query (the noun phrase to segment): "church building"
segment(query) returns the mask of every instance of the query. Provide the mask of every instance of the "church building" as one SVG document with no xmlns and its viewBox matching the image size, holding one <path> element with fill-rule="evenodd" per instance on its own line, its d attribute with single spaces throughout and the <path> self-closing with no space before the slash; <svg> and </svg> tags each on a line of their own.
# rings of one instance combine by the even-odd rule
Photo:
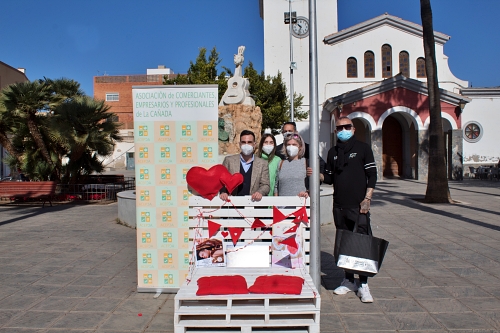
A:
<svg viewBox="0 0 500 333">
<path fill-rule="evenodd" d="M 379 179 L 395 177 L 427 180 L 429 109 L 427 83 L 421 25 L 386 13 L 338 32 L 336 0 L 316 0 L 317 13 L 318 89 L 320 154 L 325 158 L 328 150 L 335 142 L 335 121 L 341 116 L 346 116 L 353 120 L 357 139 L 371 144 L 376 160 Z M 441 92 L 442 123 L 446 142 L 446 158 L 449 179 L 460 179 L 461 175 L 469 173 L 469 167 L 489 166 L 497 163 L 500 156 L 500 101 L 500 88 L 470 88 L 468 82 L 454 76 L 448 65 L 448 58 L 444 52 L 444 45 L 451 37 L 435 30 L 434 35 L 439 85 Z M 260 14 L 264 24 L 264 70 L 267 75 L 276 75 L 279 70 L 289 88 L 292 76 L 293 91 L 304 96 L 303 110 L 309 110 L 309 25 L 307 0 L 259 0 Z M 309 121 L 298 122 L 298 130 L 307 138 L 309 134 Z M 289 25 L 284 23 L 284 14 L 290 10 L 296 14 L 296 20 Z M 294 68 L 290 76 L 291 63 Z"/>
</svg>

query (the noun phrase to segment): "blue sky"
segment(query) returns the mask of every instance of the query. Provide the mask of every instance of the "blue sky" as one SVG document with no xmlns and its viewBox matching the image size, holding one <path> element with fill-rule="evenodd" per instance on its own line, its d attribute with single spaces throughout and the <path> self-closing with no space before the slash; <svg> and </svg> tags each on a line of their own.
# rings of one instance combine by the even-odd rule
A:
<svg viewBox="0 0 500 333">
<path fill-rule="evenodd" d="M 233 68 L 233 56 L 239 45 L 245 45 L 245 65 L 251 60 L 258 71 L 263 70 L 263 24 L 259 14 L 258 0 L 154 0 L 134 1 L 112 0 L 88 0 L 84 1 L 68 0 L 17 0 L 13 1 L 2 1 L 0 27 L 2 34 L 0 50 L 0 60 L 14 67 L 25 67 L 30 80 L 46 77 L 51 78 L 67 77 L 79 81 L 87 94 L 93 95 L 93 77 L 99 75 L 145 74 L 147 68 L 155 68 L 159 65 L 165 65 L 177 73 L 185 73 L 201 47 L 211 48 L 216 45 L 222 59 L 221 65 Z M 474 87 L 500 86 L 500 45 L 499 41 L 500 25 L 500 0 L 431 0 L 435 30 L 450 35 L 452 39 L 445 44 L 445 53 L 449 58 L 449 64 L 452 71 L 458 78 L 470 81 Z M 420 2 L 416 0 L 338 0 L 339 26 L 340 30 L 387 12 L 398 17 L 420 24 Z"/>
</svg>

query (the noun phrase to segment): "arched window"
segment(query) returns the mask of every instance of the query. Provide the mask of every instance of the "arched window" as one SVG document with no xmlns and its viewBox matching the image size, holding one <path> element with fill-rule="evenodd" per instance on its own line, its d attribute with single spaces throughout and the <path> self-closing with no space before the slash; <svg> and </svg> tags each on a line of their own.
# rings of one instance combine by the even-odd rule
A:
<svg viewBox="0 0 500 333">
<path fill-rule="evenodd" d="M 357 62 L 356 58 L 352 57 L 349 57 L 347 60 L 347 77 L 350 78 L 356 78 L 358 77 L 357 70 Z"/>
<path fill-rule="evenodd" d="M 425 64 L 425 60 L 423 57 L 419 57 L 416 62 L 417 72 L 417 78 L 425 78 L 426 76 Z"/>
<path fill-rule="evenodd" d="M 405 51 L 401 51 L 399 54 L 399 69 L 400 73 L 406 77 L 409 77 L 410 75 L 409 55 L 409 53 Z"/>
<path fill-rule="evenodd" d="M 374 54 L 374 53 L 370 51 L 366 51 L 364 55 L 364 59 L 365 77 L 368 78 L 374 78 L 375 76 Z"/>
<path fill-rule="evenodd" d="M 390 45 L 386 44 L 384 44 L 381 49 L 382 61 L 382 77 L 384 78 L 391 77 L 392 75 L 392 49 Z"/>
</svg>

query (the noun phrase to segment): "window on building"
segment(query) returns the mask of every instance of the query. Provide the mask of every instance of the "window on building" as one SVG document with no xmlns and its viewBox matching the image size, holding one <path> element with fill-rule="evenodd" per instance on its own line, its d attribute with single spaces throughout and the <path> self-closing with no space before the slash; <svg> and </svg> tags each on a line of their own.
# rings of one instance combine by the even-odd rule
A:
<svg viewBox="0 0 500 333">
<path fill-rule="evenodd" d="M 106 93 L 106 101 L 119 101 L 119 93 Z"/>
<path fill-rule="evenodd" d="M 381 49 L 382 63 L 382 77 L 384 78 L 391 77 L 392 75 L 392 49 L 390 45 L 386 44 L 384 44 Z"/>
<path fill-rule="evenodd" d="M 352 57 L 351 57 L 347 59 L 347 77 L 350 78 L 356 78 L 358 77 L 357 70 L 357 62 L 356 58 Z"/>
<path fill-rule="evenodd" d="M 364 59 L 365 77 L 368 78 L 374 78 L 375 76 L 374 54 L 374 53 L 370 51 L 366 51 L 364 55 Z"/>
<path fill-rule="evenodd" d="M 425 78 L 426 76 L 425 64 L 425 60 L 423 57 L 419 57 L 416 62 L 417 72 L 417 78 Z"/>
<path fill-rule="evenodd" d="M 400 73 L 406 77 L 409 77 L 410 75 L 409 55 L 409 53 L 405 51 L 401 51 L 399 54 L 399 69 Z"/>
<path fill-rule="evenodd" d="M 464 129 L 464 139 L 469 142 L 473 143 L 479 141 L 483 135 L 483 131 L 482 127 L 479 123 L 475 122 L 469 122 L 465 124 Z"/>
</svg>

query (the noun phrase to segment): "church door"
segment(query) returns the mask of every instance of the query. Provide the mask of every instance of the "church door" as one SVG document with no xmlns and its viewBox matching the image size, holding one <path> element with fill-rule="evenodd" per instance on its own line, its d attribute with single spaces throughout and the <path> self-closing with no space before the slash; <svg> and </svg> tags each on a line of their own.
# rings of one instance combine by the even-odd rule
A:
<svg viewBox="0 0 500 333">
<path fill-rule="evenodd" d="M 389 115 L 384 121 L 382 128 L 383 159 L 383 176 L 389 178 L 398 177 L 403 175 L 402 171 L 403 161 L 403 151 L 402 147 L 403 139 L 401 124 L 393 117 Z"/>
</svg>

